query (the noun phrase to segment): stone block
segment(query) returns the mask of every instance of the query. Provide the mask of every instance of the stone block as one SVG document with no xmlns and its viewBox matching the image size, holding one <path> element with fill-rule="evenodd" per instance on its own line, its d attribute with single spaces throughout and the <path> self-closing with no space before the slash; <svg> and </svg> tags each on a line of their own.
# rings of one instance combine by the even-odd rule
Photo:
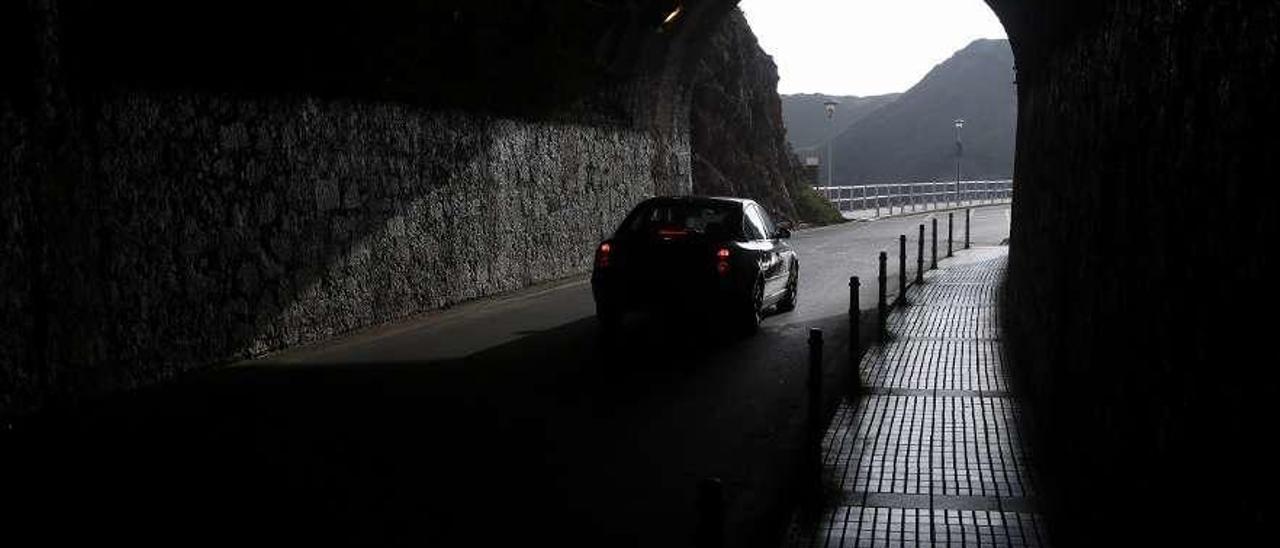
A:
<svg viewBox="0 0 1280 548">
<path fill-rule="evenodd" d="M 341 202 L 341 198 L 338 183 L 332 179 L 322 179 L 315 181 L 314 186 L 316 210 L 320 212 L 326 212 L 338 209 Z"/>
</svg>

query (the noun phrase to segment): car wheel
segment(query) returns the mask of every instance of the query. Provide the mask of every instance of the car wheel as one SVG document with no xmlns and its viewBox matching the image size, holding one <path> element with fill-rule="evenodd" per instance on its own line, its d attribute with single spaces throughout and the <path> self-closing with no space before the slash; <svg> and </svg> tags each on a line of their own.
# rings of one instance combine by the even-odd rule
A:
<svg viewBox="0 0 1280 548">
<path fill-rule="evenodd" d="M 798 301 L 798 265 L 793 264 L 786 288 L 786 292 L 784 296 L 777 304 L 777 310 L 780 312 L 788 312 L 795 309 Z"/>
<path fill-rule="evenodd" d="M 764 290 L 764 285 L 763 280 L 758 278 L 754 284 L 750 294 L 750 297 L 744 308 L 741 320 L 741 329 L 743 333 L 748 335 L 753 334 L 758 331 L 759 325 L 763 318 Z"/>
</svg>

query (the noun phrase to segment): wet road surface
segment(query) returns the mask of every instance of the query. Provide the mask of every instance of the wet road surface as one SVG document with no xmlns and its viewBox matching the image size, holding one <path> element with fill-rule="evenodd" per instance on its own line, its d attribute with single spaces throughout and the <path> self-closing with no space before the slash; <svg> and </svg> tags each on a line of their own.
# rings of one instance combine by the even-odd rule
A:
<svg viewBox="0 0 1280 548">
<path fill-rule="evenodd" d="M 909 264 L 914 270 L 915 228 L 927 215 L 800 231 L 792 241 L 803 263 L 799 309 L 767 318 L 759 334 L 747 339 L 716 333 L 697 323 L 633 317 L 622 336 L 610 341 L 598 336 L 588 284 L 572 281 L 356 334 L 341 341 L 185 377 L 181 381 L 37 417 L 6 436 L 4 475 L 20 508 L 8 514 L 23 532 L 54 539 L 186 544 L 244 542 L 473 545 L 504 543 L 615 546 L 682 546 L 693 540 L 696 482 L 711 475 L 724 480 L 731 546 L 772 546 L 781 540 L 803 433 L 806 336 L 810 326 L 827 330 L 827 382 L 836 386 L 850 371 L 845 355 L 848 275 L 863 277 L 862 308 L 874 307 L 876 253 L 890 250 L 890 280 L 896 280 L 897 234 L 910 236 Z M 999 245 L 1008 235 L 1007 206 L 974 210 L 974 245 Z M 940 221 L 940 256 L 945 256 L 946 214 Z M 957 216 L 957 239 L 963 236 L 963 214 Z"/>
</svg>

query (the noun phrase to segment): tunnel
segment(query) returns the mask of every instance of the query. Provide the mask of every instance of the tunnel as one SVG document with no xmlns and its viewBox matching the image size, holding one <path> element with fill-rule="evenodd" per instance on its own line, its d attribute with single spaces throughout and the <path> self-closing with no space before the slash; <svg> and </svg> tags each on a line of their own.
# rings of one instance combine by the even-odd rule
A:
<svg viewBox="0 0 1280 548">
<path fill-rule="evenodd" d="M 692 80 L 716 28 L 734 9 L 734 0 L 460 0 L 380 2 L 205 2 L 29 0 L 0 6 L 0 53 L 7 75 L 0 89 L 0 139 L 4 152 L 0 237 L 3 332 L 0 336 L 0 417 L 18 417 L 283 349 L 324 341 L 361 329 L 589 270 L 591 249 L 633 203 L 649 195 L 690 193 Z M 1280 60 L 1280 1 L 987 0 L 1006 28 L 1015 54 L 1019 109 L 1010 264 L 1001 313 L 1049 492 L 1054 538 L 1062 545 L 1093 545 L 1102 530 L 1134 543 L 1241 542 L 1261 533 L 1275 515 L 1269 443 L 1278 381 L 1268 344 L 1275 293 L 1263 284 L 1275 261 L 1280 104 L 1275 87 Z"/>
</svg>

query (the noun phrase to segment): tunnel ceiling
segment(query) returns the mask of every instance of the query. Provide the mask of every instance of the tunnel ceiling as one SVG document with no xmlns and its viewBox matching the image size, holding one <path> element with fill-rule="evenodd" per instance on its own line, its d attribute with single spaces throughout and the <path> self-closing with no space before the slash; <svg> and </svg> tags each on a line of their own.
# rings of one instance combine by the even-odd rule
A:
<svg viewBox="0 0 1280 548">
<path fill-rule="evenodd" d="M 229 0 L 214 2 L 177 3 L 161 0 L 63 0 L 61 9 L 70 48 L 66 65 L 88 84 L 193 87 L 241 92 L 296 92 L 310 95 L 388 99 L 439 107 L 531 114 L 589 101 L 584 110 L 603 112 L 624 107 L 599 104 L 599 90 L 645 79 L 678 80 L 687 76 L 701 40 L 739 0 L 414 0 L 371 2 L 336 0 L 330 2 Z M 987 0 L 1006 26 L 1023 70 L 1102 10 L 1105 0 Z M 679 8 L 682 16 L 664 28 L 663 18 Z"/>
<path fill-rule="evenodd" d="M 663 29 L 664 18 L 681 5 L 675 0 L 568 0 L 556 1 L 467 0 L 376 2 L 337 0 L 329 2 L 231 0 L 179 4 L 162 0 L 65 0 L 62 15 L 73 41 L 68 62 L 90 84 L 194 87 L 235 91 L 293 91 L 322 96 L 349 96 L 410 101 L 426 105 L 474 110 L 527 111 L 558 107 L 584 98 L 597 89 L 662 70 L 669 49 L 686 35 L 697 10 L 686 7 L 675 24 Z"/>
</svg>

